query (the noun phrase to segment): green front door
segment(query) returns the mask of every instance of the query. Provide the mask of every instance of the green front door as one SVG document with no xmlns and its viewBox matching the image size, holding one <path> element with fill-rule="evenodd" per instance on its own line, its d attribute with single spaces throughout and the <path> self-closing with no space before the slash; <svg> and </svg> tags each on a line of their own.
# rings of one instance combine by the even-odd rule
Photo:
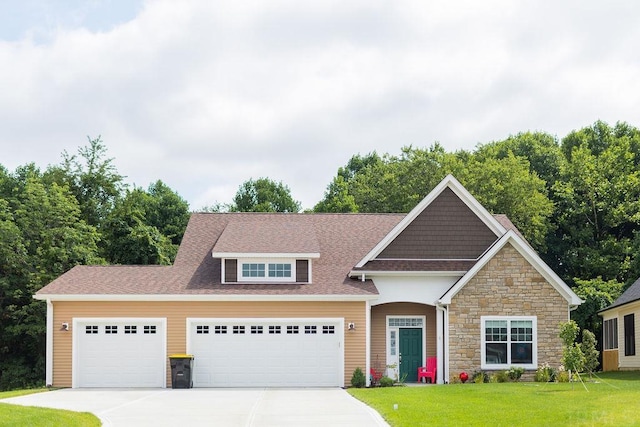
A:
<svg viewBox="0 0 640 427">
<path fill-rule="evenodd" d="M 404 378 L 406 382 L 417 382 L 417 371 L 418 367 L 423 366 L 422 357 L 422 329 L 418 328 L 401 328 L 399 332 L 399 349 L 401 358 L 400 367 L 400 379 Z"/>
</svg>

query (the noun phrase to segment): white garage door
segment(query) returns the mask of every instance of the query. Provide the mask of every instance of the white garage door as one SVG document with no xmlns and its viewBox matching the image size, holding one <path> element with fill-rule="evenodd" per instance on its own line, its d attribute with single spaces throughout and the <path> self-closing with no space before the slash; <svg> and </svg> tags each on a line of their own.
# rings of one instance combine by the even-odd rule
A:
<svg viewBox="0 0 640 427">
<path fill-rule="evenodd" d="M 164 319 L 135 319 L 76 319 L 74 323 L 74 387 L 165 387 L 166 360 Z"/>
<path fill-rule="evenodd" d="M 193 387 L 239 387 L 326 386 L 343 386 L 343 334 L 342 321 L 335 319 L 217 319 L 189 319 L 189 353 L 194 354 Z"/>
</svg>

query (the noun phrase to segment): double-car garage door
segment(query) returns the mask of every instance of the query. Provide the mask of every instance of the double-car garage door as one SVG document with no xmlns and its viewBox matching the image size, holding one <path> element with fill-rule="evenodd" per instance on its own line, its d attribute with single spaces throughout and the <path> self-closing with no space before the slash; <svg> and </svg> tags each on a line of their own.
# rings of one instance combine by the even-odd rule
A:
<svg viewBox="0 0 640 427">
<path fill-rule="evenodd" d="M 270 320 L 260 319 L 192 319 L 189 323 L 189 350 L 194 356 L 194 387 L 245 387 L 268 386 L 341 386 L 343 353 L 342 344 L 342 329 L 339 322 L 334 321 L 307 319 Z"/>
<path fill-rule="evenodd" d="M 186 350 L 194 356 L 193 387 L 261 387 L 298 386 L 340 386 L 343 382 L 343 328 L 340 319 L 187 319 L 186 332 Z M 166 336 L 166 319 L 135 319 L 77 319 L 74 323 L 74 387 L 164 387 L 167 365 Z"/>
</svg>

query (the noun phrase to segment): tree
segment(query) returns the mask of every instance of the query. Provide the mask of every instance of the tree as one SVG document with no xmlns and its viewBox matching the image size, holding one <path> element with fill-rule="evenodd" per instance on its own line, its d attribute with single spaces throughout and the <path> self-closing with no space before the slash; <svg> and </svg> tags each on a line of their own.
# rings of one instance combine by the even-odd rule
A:
<svg viewBox="0 0 640 427">
<path fill-rule="evenodd" d="M 584 369 L 588 372 L 590 378 L 597 368 L 599 364 L 599 352 L 597 349 L 597 342 L 594 334 L 590 331 L 585 329 L 582 333 L 582 341 L 580 345 L 581 350 L 585 358 Z"/>
<path fill-rule="evenodd" d="M 547 234 L 551 228 L 551 217 L 553 213 L 553 205 L 548 196 L 544 182 L 535 173 L 531 173 L 528 160 L 509 153 L 506 157 L 501 158 L 485 157 L 481 156 L 477 158 L 473 156 L 463 164 L 461 168 L 454 173 L 469 192 L 490 212 L 506 214 L 530 243 L 539 251 L 545 251 L 545 242 Z"/>
<path fill-rule="evenodd" d="M 502 159 L 509 156 L 510 154 L 528 161 L 530 168 L 530 172 L 535 174 L 545 182 L 548 189 L 552 186 L 559 177 L 560 170 L 565 160 L 564 156 L 557 138 L 549 134 L 541 132 L 524 132 L 510 137 L 505 140 L 493 142 L 488 144 L 479 146 L 475 153 L 476 158 L 483 159 L 491 158 L 498 159 Z"/>
<path fill-rule="evenodd" d="M 563 353 L 562 360 L 564 367 L 569 371 L 571 379 L 572 373 L 579 373 L 584 367 L 585 361 L 585 357 L 579 345 L 575 341 L 578 335 L 579 328 L 575 321 L 569 320 L 571 321 L 565 322 L 560 324 L 560 331 L 559 335 L 563 343 Z"/>
<path fill-rule="evenodd" d="M 174 191 L 161 181 L 159 180 L 149 186 L 148 191 L 149 197 L 145 199 L 147 204 L 145 208 L 148 224 L 157 228 L 159 232 L 171 240 L 172 244 L 179 245 L 190 217 L 189 206 L 187 202 Z"/>
<path fill-rule="evenodd" d="M 287 213 L 298 212 L 301 210 L 301 204 L 292 198 L 289 187 L 280 182 L 275 182 L 267 178 L 260 178 L 256 180 L 251 179 L 243 183 L 239 188 L 233 200 L 230 211 L 235 212 L 283 212 Z"/>
<path fill-rule="evenodd" d="M 549 258 L 555 260 L 551 263 L 562 277 L 589 279 L 600 276 L 605 280 L 630 281 L 629 274 L 637 254 L 634 250 L 634 240 L 640 228 L 640 157 L 638 149 L 640 145 L 640 131 L 625 125 L 618 124 L 613 130 L 601 122 L 596 122 L 595 126 L 572 133 L 563 140 L 562 149 L 568 160 L 561 169 L 560 179 L 553 185 L 551 196 L 556 206 L 557 231 L 549 237 Z"/>
<path fill-rule="evenodd" d="M 32 167 L 21 168 L 12 176 L 3 176 L 3 194 L 0 201 L 0 317 L 2 324 L 0 331 L 0 389 L 30 386 L 42 382 L 44 369 L 46 305 L 31 296 L 43 286 L 77 264 L 101 263 L 101 259 L 97 255 L 97 243 L 99 236 L 95 228 L 85 223 L 80 217 L 81 213 L 77 201 L 67 188 L 54 183 L 46 185 L 36 169 Z"/>
<path fill-rule="evenodd" d="M 574 279 L 575 284 L 574 291 L 584 302 L 577 308 L 571 312 L 571 317 L 578 325 L 582 330 L 589 330 L 600 336 L 602 331 L 602 319 L 598 312 L 612 304 L 622 292 L 623 284 L 614 280 L 605 281 L 600 277 L 591 280 Z"/>
<path fill-rule="evenodd" d="M 88 225 L 99 226 L 111 210 L 116 200 L 124 189 L 123 176 L 118 173 L 113 163 L 114 158 L 106 158 L 107 149 L 100 136 L 94 139 L 87 137 L 88 145 L 78 149 L 78 155 L 69 155 L 65 150 L 62 154 L 63 161 L 61 165 L 49 168 L 46 175 L 46 179 L 56 182 L 61 185 L 67 185 L 78 201 L 82 212 L 82 218 Z"/>
<path fill-rule="evenodd" d="M 155 216 L 155 220 L 159 219 L 159 214 L 156 210 L 158 201 L 150 194 L 139 188 L 127 192 L 125 197 L 116 201 L 115 206 L 106 219 L 102 228 L 102 232 L 105 240 L 104 253 L 110 263 L 121 264 L 157 264 L 170 265 L 177 252 L 177 245 L 173 244 L 170 237 L 163 234 L 148 218 Z"/>
</svg>

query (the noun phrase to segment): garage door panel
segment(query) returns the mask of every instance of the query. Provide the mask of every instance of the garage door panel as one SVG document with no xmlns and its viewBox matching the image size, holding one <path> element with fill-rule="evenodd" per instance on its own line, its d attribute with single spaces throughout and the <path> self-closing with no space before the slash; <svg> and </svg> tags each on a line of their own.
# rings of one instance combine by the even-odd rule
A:
<svg viewBox="0 0 640 427">
<path fill-rule="evenodd" d="M 337 332 L 339 328 L 339 322 L 319 319 L 315 321 L 288 319 L 279 321 L 266 319 L 261 322 L 236 320 L 232 322 L 213 319 L 199 319 L 193 321 L 189 329 L 191 346 L 190 352 L 194 354 L 194 387 L 287 386 L 338 386 L 341 382 L 342 372 L 341 365 L 342 357 L 341 338 Z"/>
<path fill-rule="evenodd" d="M 163 322 L 157 319 L 83 319 L 75 323 L 76 338 L 75 342 L 74 373 L 77 379 L 73 386 L 82 387 L 163 387 L 165 383 L 166 354 L 163 333 Z"/>
</svg>

